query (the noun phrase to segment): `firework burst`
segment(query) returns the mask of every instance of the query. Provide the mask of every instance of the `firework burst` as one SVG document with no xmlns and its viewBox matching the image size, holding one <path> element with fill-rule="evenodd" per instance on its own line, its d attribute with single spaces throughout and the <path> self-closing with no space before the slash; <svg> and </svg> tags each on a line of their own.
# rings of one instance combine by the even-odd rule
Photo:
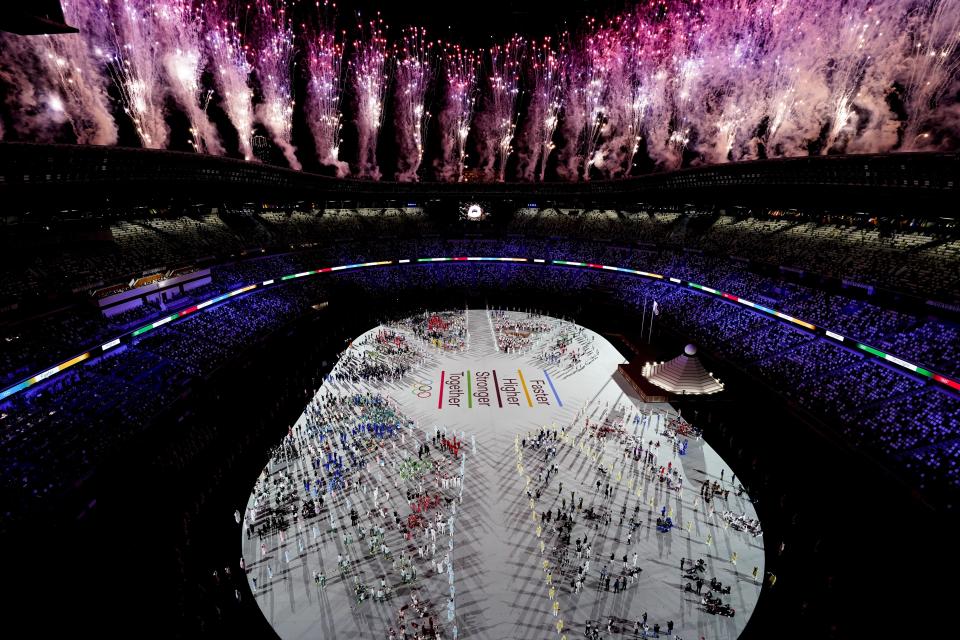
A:
<svg viewBox="0 0 960 640">
<path fill-rule="evenodd" d="M 221 137 L 205 106 L 214 99 L 238 133 L 240 153 L 251 161 L 254 121 L 262 125 L 293 168 L 299 168 L 293 136 L 295 64 L 303 59 L 308 89 L 302 114 L 316 142 L 319 161 L 346 174 L 340 155 L 343 122 L 356 123 L 359 177 L 379 178 L 377 144 L 392 74 L 397 74 L 392 99 L 397 148 L 395 180 L 416 180 L 424 163 L 431 160 L 436 179 L 461 181 L 467 163 L 487 180 L 503 180 L 514 153 L 517 178 L 543 181 L 554 168 L 559 179 L 615 178 L 635 173 L 641 163 L 662 169 L 779 156 L 957 148 L 960 138 L 960 0 L 642 0 L 607 20 L 586 19 L 575 33 L 531 43 L 518 36 L 478 54 L 449 42 L 429 41 L 423 29 L 408 27 L 397 42 L 388 44 L 382 19 L 360 23 L 352 33 L 334 32 L 329 16 L 332 0 L 84 0 L 65 1 L 67 20 L 81 28 L 79 34 L 23 38 L 1 35 L 0 70 L 5 86 L 6 134 L 22 139 L 108 144 L 117 141 L 117 118 L 131 121 L 143 147 L 183 146 L 167 108 L 187 117 L 190 142 L 198 152 L 222 153 Z M 436 91 L 438 152 L 428 160 L 431 91 Z M 300 21 L 296 39 L 289 16 L 293 6 Z M 357 98 L 344 114 L 342 94 Z"/>
<path fill-rule="evenodd" d="M 418 171 L 422 162 L 426 144 L 426 138 L 431 115 L 427 107 L 427 96 L 433 73 L 433 43 L 426 39 L 426 30 L 412 27 L 405 30 L 402 43 L 395 48 L 394 57 L 396 61 L 395 84 L 396 125 L 398 149 L 398 167 L 395 179 L 402 181 L 414 181 L 418 179 Z"/>
<path fill-rule="evenodd" d="M 486 78 L 483 110 L 478 116 L 477 130 L 478 146 L 478 163 L 486 179 L 504 180 L 508 157 L 513 149 L 513 141 L 518 115 L 517 105 L 520 92 L 519 88 L 521 59 L 527 48 L 524 40 L 516 35 L 507 44 L 494 46 L 488 50 L 489 71 Z"/>
<path fill-rule="evenodd" d="M 258 46 L 254 56 L 255 66 L 262 94 L 262 102 L 258 104 L 255 111 L 257 119 L 269 132 L 273 141 L 282 151 L 290 167 L 297 170 L 301 168 L 292 139 L 292 121 L 295 104 L 292 87 L 292 80 L 295 63 L 294 56 L 295 50 L 294 33 L 283 1 L 260 0 L 256 6 L 257 12 L 255 23 Z"/>
<path fill-rule="evenodd" d="M 521 180 L 530 181 L 535 179 L 544 180 L 548 159 L 554 147 L 553 139 L 559 120 L 559 114 L 563 104 L 564 82 L 564 66 L 565 54 L 554 49 L 550 38 L 545 38 L 542 42 L 531 45 L 528 61 L 529 95 L 525 121 L 519 141 L 517 171 Z"/>
<path fill-rule="evenodd" d="M 317 151 L 317 158 L 322 164 L 335 167 L 339 176 L 345 176 L 348 170 L 347 165 L 338 158 L 341 141 L 342 118 L 341 105 L 343 76 L 342 71 L 343 49 L 342 43 L 338 41 L 336 32 L 331 27 L 320 27 L 309 39 L 307 45 L 307 64 L 309 76 L 307 87 L 306 111 L 309 126 L 313 135 Z"/>
<path fill-rule="evenodd" d="M 248 58 L 248 52 L 238 27 L 237 17 L 226 5 L 213 3 L 207 9 L 207 15 L 212 24 L 205 37 L 207 55 L 209 56 L 214 80 L 222 107 L 237 133 L 240 151 L 246 161 L 254 160 L 252 145 L 254 121 L 253 92 L 250 86 L 251 65 Z"/>
<path fill-rule="evenodd" d="M 474 52 L 462 48 L 458 45 L 447 45 L 443 61 L 445 87 L 442 110 L 440 116 L 441 142 L 441 156 L 435 161 L 438 177 L 446 181 L 462 181 L 467 156 L 466 147 L 476 102 L 477 81 L 480 64 L 479 56 Z"/>
<path fill-rule="evenodd" d="M 381 175 L 377 161 L 377 142 L 384 115 L 384 100 L 389 82 L 388 47 L 384 33 L 383 20 L 379 17 L 365 26 L 357 27 L 362 36 L 354 41 L 354 56 L 351 63 L 356 99 L 356 108 L 355 117 L 358 133 L 359 160 L 357 174 L 361 177 L 379 179 Z"/>
</svg>

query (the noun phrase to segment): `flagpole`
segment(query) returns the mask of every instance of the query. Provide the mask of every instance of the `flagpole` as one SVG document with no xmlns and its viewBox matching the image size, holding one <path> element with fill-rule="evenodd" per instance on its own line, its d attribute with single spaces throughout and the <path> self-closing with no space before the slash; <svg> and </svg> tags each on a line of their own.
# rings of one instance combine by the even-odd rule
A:
<svg viewBox="0 0 960 640">
<path fill-rule="evenodd" d="M 651 315 L 651 321 L 649 329 L 648 338 L 648 344 L 651 344 L 652 336 L 652 329 L 655 316 L 655 315 L 652 310 Z M 656 302 L 654 299 L 654 304 L 656 304 Z"/>
<path fill-rule="evenodd" d="M 642 340 L 642 332 L 644 328 L 645 324 L 646 305 L 647 303 L 646 296 L 644 296 L 643 313 L 640 334 Z"/>
</svg>

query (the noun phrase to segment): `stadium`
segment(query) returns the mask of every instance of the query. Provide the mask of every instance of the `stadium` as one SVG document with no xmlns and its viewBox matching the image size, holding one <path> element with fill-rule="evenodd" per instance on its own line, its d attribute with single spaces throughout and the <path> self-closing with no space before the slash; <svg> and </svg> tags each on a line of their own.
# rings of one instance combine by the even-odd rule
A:
<svg viewBox="0 0 960 640">
<path fill-rule="evenodd" d="M 948 578 L 960 483 L 960 124 L 960 2 L 953 0 L 806 2 L 795 0 L 658 0 L 651 2 L 488 3 L 481 12 L 435 3 L 157 0 L 72 0 L 4 10 L 0 16 L 0 256 L 0 431 L 3 435 L 2 538 L 8 557 L 3 595 L 8 626 L 35 635 L 400 639 L 864 638 L 893 633 L 930 634 L 947 625 Z"/>
</svg>

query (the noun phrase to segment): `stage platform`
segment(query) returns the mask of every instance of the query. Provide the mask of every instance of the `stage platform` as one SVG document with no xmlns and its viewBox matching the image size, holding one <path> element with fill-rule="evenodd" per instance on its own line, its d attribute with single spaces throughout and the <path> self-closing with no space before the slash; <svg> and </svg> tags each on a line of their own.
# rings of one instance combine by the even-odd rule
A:
<svg viewBox="0 0 960 640">
<path fill-rule="evenodd" d="M 634 362 L 629 363 L 621 363 L 618 367 L 618 374 L 638 395 L 640 400 L 645 403 L 665 403 L 669 401 L 669 394 L 664 390 L 651 383 L 644 378 L 642 372 L 644 363 Z"/>
<path fill-rule="evenodd" d="M 241 533 L 241 549 L 257 603 L 281 639 L 388 639 L 402 608 L 407 631 L 418 617 L 411 605 L 414 591 L 444 638 L 507 639 L 582 638 L 587 621 L 601 626 L 603 638 L 622 637 L 605 631 L 610 620 L 631 639 L 635 621 L 646 613 L 651 637 L 655 622 L 665 638 L 668 620 L 683 639 L 737 639 L 758 602 L 764 570 L 763 538 L 738 530 L 720 515 L 725 511 L 758 518 L 747 494 L 737 497 L 731 469 L 704 440 L 688 440 L 685 455 L 676 455 L 667 428 L 677 413 L 666 403 L 647 403 L 616 374 L 625 357 L 601 336 L 570 323 L 514 312 L 496 315 L 513 345 L 509 354 L 499 350 L 494 318 L 488 310 L 454 310 L 433 325 L 463 326 L 463 349 L 447 351 L 415 335 L 418 321 L 373 328 L 354 342 L 317 394 L 319 401 L 376 393 L 389 400 L 389 416 L 400 416 L 400 428 L 376 442 L 377 448 L 350 458 L 351 478 L 363 478 L 365 487 L 327 495 L 319 517 L 290 521 L 283 537 L 273 531 L 263 539 Z M 453 536 L 436 535 L 436 552 L 421 558 L 422 536 L 406 541 L 394 523 L 394 510 L 405 520 L 411 511 L 406 492 L 424 487 L 440 496 L 444 518 L 454 514 Z M 264 486 L 275 487 L 283 474 L 290 478 L 297 504 L 310 498 L 318 478 L 329 481 L 329 471 L 315 472 L 306 446 L 320 442 L 307 435 L 308 410 L 291 429 L 298 453 L 273 460 L 261 477 Z M 402 376 L 356 381 L 346 374 L 361 362 L 390 362 L 377 347 L 377 335 L 401 335 L 413 368 Z M 684 591 L 681 561 L 688 567 L 699 558 L 705 562 L 704 581 L 715 577 L 732 590 L 720 598 L 736 610 L 732 618 L 706 612 L 699 595 Z M 433 469 L 453 477 L 463 465 L 462 499 L 457 485 L 435 486 L 433 472 L 420 476 L 407 473 L 421 443 L 430 442 Z M 558 507 L 569 506 L 571 490 L 577 503 L 569 550 L 563 553 L 552 530 Z M 632 570 L 634 552 L 641 572 L 618 594 L 597 588 L 605 565 L 614 579 L 623 571 L 623 555 Z M 357 527 L 384 526 L 389 556 L 361 541 L 347 514 L 353 507 L 361 515 Z M 646 451 L 649 442 L 660 443 L 655 470 L 625 457 L 623 451 L 639 441 Z M 588 557 L 577 558 L 575 539 L 587 539 L 591 547 L 587 577 L 579 594 L 571 586 L 577 569 Z M 382 578 L 394 591 L 390 600 L 356 599 L 356 584 L 378 587 Z M 528 441 L 542 428 L 556 434 L 556 456 L 544 461 L 545 448 L 531 448 Z M 720 482 L 731 494 L 705 506 L 699 492 L 704 479 Z M 462 457 L 439 451 L 432 439 L 438 428 L 457 441 Z M 657 479 L 659 466 L 669 465 L 683 477 L 679 492 Z M 446 564 L 438 574 L 435 561 L 448 555 L 453 568 L 454 619 L 448 620 L 451 575 Z M 418 577 L 410 584 L 402 581 L 400 554 L 412 559 Z M 678 525 L 664 534 L 655 528 L 662 511 Z M 609 524 L 586 518 L 587 509 L 610 512 Z M 351 556 L 350 568 L 342 578 L 337 566 L 338 556 Z M 628 523 L 636 508 L 640 524 L 627 543 Z M 550 509 L 555 517 L 550 524 L 533 515 Z M 323 589 L 313 579 L 318 570 L 327 577 Z M 554 464 L 559 470 L 546 481 L 545 470 Z M 337 527 L 332 531 L 328 511 L 332 507 Z M 255 512 L 252 494 L 245 515 Z M 614 495 L 604 495 L 609 482 Z"/>
</svg>

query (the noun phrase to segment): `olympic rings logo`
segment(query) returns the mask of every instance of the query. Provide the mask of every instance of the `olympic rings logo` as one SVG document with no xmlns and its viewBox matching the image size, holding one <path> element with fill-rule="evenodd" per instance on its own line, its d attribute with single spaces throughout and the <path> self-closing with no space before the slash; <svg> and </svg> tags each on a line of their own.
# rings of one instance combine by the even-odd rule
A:
<svg viewBox="0 0 960 640">
<path fill-rule="evenodd" d="M 423 399 L 431 397 L 432 393 L 432 385 L 421 383 L 413 385 L 414 386 L 411 392 L 419 398 Z"/>
</svg>

